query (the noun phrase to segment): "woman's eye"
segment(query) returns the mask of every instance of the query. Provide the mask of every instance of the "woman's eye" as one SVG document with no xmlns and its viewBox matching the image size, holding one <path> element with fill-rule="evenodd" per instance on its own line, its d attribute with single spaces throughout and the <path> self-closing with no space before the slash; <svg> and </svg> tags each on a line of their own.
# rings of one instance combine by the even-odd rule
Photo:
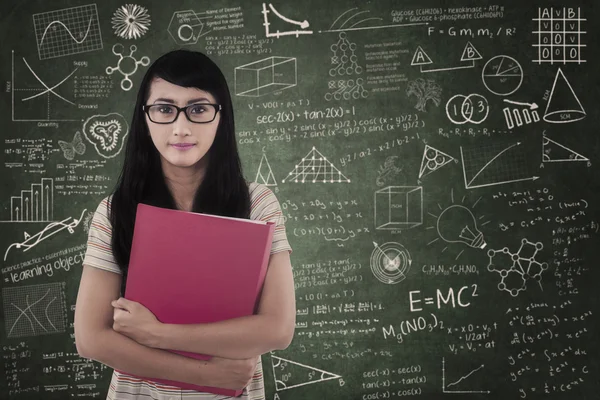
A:
<svg viewBox="0 0 600 400">
<path fill-rule="evenodd" d="M 206 112 L 206 106 L 197 105 L 192 107 L 191 110 L 192 113 L 197 114 Z"/>
<path fill-rule="evenodd" d="M 165 106 L 161 106 L 163 107 L 159 107 L 158 109 L 160 113 L 171 113 L 172 111 L 171 107 Z"/>
</svg>

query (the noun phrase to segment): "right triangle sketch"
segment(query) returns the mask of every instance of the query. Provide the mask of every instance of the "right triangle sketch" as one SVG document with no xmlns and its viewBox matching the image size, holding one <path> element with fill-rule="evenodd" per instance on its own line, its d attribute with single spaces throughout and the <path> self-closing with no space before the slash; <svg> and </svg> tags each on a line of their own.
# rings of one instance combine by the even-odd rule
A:
<svg viewBox="0 0 600 400">
<path fill-rule="evenodd" d="M 343 378 L 339 375 L 310 366 L 293 361 L 271 355 L 273 374 L 277 391 L 287 390 L 293 388 L 340 378 Z"/>
<path fill-rule="evenodd" d="M 561 144 L 549 138 L 544 134 L 543 138 L 542 149 L 542 162 L 569 162 L 580 161 L 587 162 L 590 160 L 584 156 Z"/>
</svg>

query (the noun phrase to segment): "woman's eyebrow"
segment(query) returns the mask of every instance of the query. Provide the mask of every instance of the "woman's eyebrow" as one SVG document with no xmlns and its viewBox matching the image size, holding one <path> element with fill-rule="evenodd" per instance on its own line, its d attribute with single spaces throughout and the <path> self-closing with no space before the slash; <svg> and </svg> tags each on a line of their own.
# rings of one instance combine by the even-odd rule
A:
<svg viewBox="0 0 600 400">
<path fill-rule="evenodd" d="M 191 104 L 196 103 L 203 101 L 211 103 L 209 99 L 205 97 L 201 97 L 199 98 L 195 98 L 187 101 L 187 104 Z M 154 102 L 154 103 L 161 102 L 159 103 L 163 103 L 176 104 L 175 100 L 168 98 L 157 98 Z"/>
</svg>

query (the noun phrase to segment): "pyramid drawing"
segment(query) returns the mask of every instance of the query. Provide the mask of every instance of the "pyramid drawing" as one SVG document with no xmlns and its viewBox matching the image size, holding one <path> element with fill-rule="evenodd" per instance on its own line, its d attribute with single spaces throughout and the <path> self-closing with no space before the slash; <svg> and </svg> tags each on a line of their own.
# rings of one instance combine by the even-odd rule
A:
<svg viewBox="0 0 600 400">
<path fill-rule="evenodd" d="M 583 107 L 561 69 L 559 68 L 556 75 L 545 111 L 543 118 L 546 122 L 553 123 L 568 123 L 577 121 L 585 118 L 586 113 Z"/>
<path fill-rule="evenodd" d="M 419 174 L 419 179 L 437 170 L 451 162 L 455 160 L 455 158 L 428 145 L 426 145 L 423 154 L 422 161 Z"/>
<path fill-rule="evenodd" d="M 566 162 L 581 161 L 585 162 L 589 161 L 589 159 L 567 147 L 551 139 L 544 135 L 542 143 L 542 162 Z"/>
<path fill-rule="evenodd" d="M 350 182 L 331 162 L 313 147 L 306 157 L 302 158 L 301 162 L 295 166 L 294 170 L 290 172 L 286 178 L 281 181 L 283 182 L 289 180 L 297 183 L 299 182 L 304 183 L 307 181 L 314 182 L 331 183 Z"/>
<path fill-rule="evenodd" d="M 431 59 L 422 48 L 421 46 L 418 46 L 411 62 L 411 66 L 418 65 L 424 65 L 434 63 Z"/>
<path fill-rule="evenodd" d="M 467 42 L 467 43 L 464 49 L 461 57 L 461 61 L 472 61 L 482 59 L 481 55 L 477 50 L 471 43 L 472 42 Z"/>
<path fill-rule="evenodd" d="M 273 374 L 277 391 L 286 390 L 291 388 L 303 386 L 340 378 L 341 376 L 333 373 L 275 356 L 271 356 L 271 360 L 273 368 Z"/>
<path fill-rule="evenodd" d="M 255 181 L 263 184 L 267 186 L 278 186 L 272 170 L 268 161 L 265 153 L 263 153 L 259 165 Z"/>
</svg>

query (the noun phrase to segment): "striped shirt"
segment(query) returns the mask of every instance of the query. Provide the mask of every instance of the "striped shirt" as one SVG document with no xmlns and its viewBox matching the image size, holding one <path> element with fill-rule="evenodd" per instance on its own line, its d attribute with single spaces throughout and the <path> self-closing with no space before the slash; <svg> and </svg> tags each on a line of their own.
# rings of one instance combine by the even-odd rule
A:
<svg viewBox="0 0 600 400">
<path fill-rule="evenodd" d="M 156 383 L 151 380 L 143 379 L 115 371 L 114 370 L 108 392 L 107 400 L 132 400 L 136 399 L 171 400 L 177 399 L 194 400 L 202 399 L 221 400 L 228 399 L 232 397 L 181 389 L 177 387 Z M 115 260 L 111 247 L 111 240 L 112 230 L 109 218 L 110 196 L 101 201 L 94 215 L 90 226 L 87 245 L 87 249 L 83 264 L 120 274 L 122 273 Z M 270 254 L 286 250 L 292 252 L 286 236 L 284 221 L 279 203 L 276 197 L 268 187 L 260 183 L 252 182 L 249 187 L 251 206 L 251 220 L 271 221 L 276 224 Z M 255 373 L 250 383 L 244 390 L 241 396 L 236 398 L 243 400 L 265 400 L 265 395 L 262 362 L 260 356 Z"/>
</svg>

